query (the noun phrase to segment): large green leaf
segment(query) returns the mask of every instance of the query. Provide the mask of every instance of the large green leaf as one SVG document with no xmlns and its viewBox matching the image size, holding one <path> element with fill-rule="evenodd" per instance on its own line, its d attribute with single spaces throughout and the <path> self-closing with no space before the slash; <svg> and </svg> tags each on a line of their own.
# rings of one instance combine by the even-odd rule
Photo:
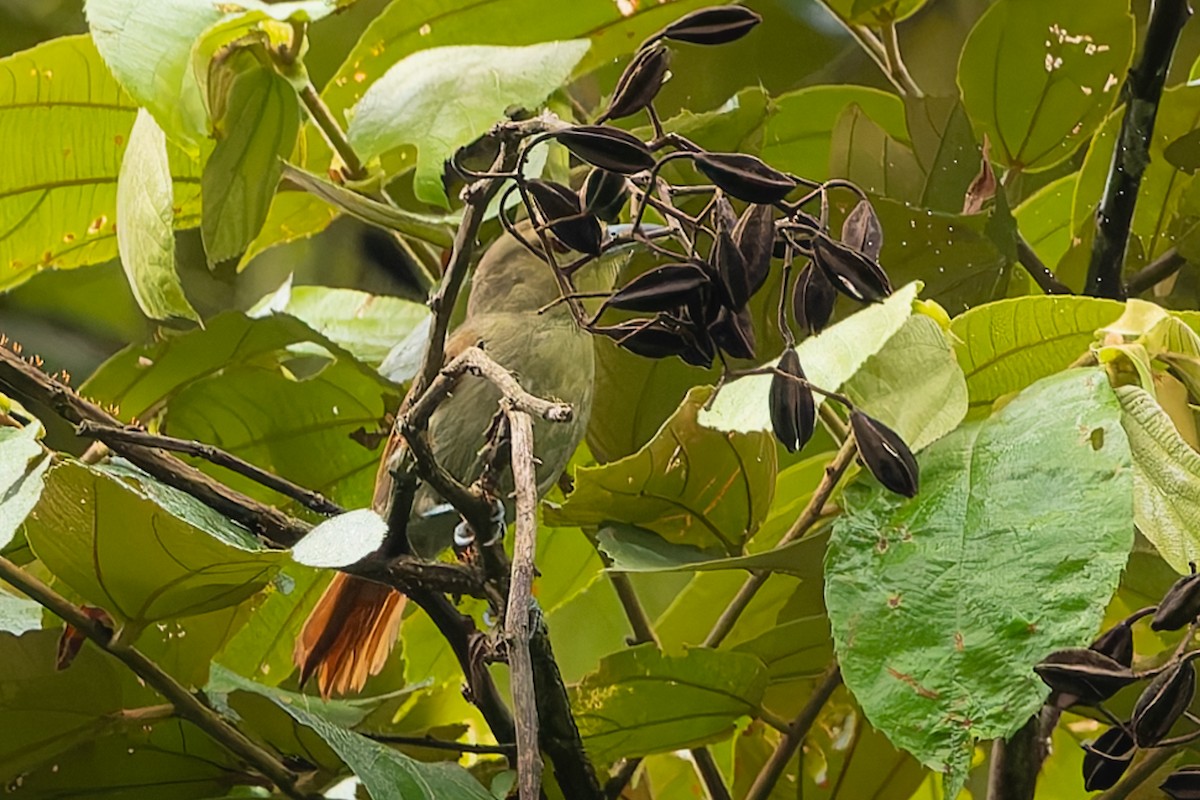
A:
<svg viewBox="0 0 1200 800">
<path fill-rule="evenodd" d="M 1021 234 L 1045 265 L 1053 269 L 1065 255 L 1072 243 L 1072 223 L 1071 210 L 1074 193 L 1079 174 L 1072 173 L 1047 184 L 1026 199 L 1014 209 L 1013 214 Z M 1057 277 L 1061 280 L 1066 280 L 1070 277 L 1058 272 Z"/>
<path fill-rule="evenodd" d="M 796 349 L 808 379 L 817 385 L 831 391 L 835 390 L 856 373 L 871 355 L 879 351 L 912 314 L 912 303 L 920 289 L 920 283 L 913 282 L 899 289 L 882 303 L 868 306 L 822 332 L 801 342 Z M 719 430 L 750 432 L 771 430 L 768 399 L 771 378 L 768 374 L 740 378 L 723 387 L 711 407 L 700 412 L 699 423 Z"/>
<path fill-rule="evenodd" d="M 1121 315 L 1123 306 L 1115 301 L 1075 296 L 1031 296 L 1000 301 L 971 309 L 950 322 L 957 356 L 966 377 L 971 409 L 982 410 L 992 405 L 995 401 L 1067 366 L 1086 353 L 1095 338 L 1095 332 Z"/>
<path fill-rule="evenodd" d="M 1123 386 L 1116 390 L 1124 412 L 1122 423 L 1128 436 L 1133 455 L 1135 521 L 1142 534 L 1151 541 L 1160 554 L 1176 571 L 1187 574 L 1190 562 L 1200 561 L 1200 475 L 1200 455 L 1183 439 L 1167 414 L 1149 393 L 1135 386 Z"/>
<path fill-rule="evenodd" d="M 573 711 L 589 755 L 600 761 L 670 751 L 721 739 L 733 732 L 735 719 L 756 712 L 768 679 L 761 661 L 752 655 L 699 648 L 687 650 L 682 656 L 665 656 L 650 643 L 619 652 L 605 658 L 597 669 L 571 690 Z"/>
<path fill-rule="evenodd" d="M 326 703 L 273 689 L 239 677 L 226 670 L 218 670 L 215 691 L 236 690 L 264 698 L 316 735 L 352 769 L 374 800 L 443 800 L 447 798 L 466 800 L 492 800 L 492 796 L 461 765 L 446 763 L 423 763 L 348 729 L 366 714 L 351 703 L 341 702 Z"/>
<path fill-rule="evenodd" d="M 318 286 L 292 286 L 289 280 L 279 290 L 263 298 L 247 314 L 252 317 L 261 317 L 276 313 L 284 313 L 297 318 L 345 349 L 357 359 L 373 365 L 382 363 L 390 350 L 428 320 L 430 312 L 425 304 L 399 298 L 370 294 L 362 291 Z"/>
<path fill-rule="evenodd" d="M 925 180 L 921 165 L 911 147 L 897 140 L 875 122 L 857 104 L 852 104 L 843 111 L 830 135 L 829 177 L 849 180 L 867 192 L 909 203 L 920 202 Z"/>
<path fill-rule="evenodd" d="M 239 603 L 262 588 L 286 557 L 282 552 L 264 550 L 249 534 L 184 494 L 130 471 L 103 470 L 68 461 L 49 470 L 41 501 L 26 520 L 26 535 L 34 552 L 53 574 L 89 603 L 105 608 L 115 618 L 139 627 L 154 621 L 198 614 Z"/>
<path fill-rule="evenodd" d="M 914 451 L 919 450 L 955 428 L 967 413 L 967 384 L 946 335 L 938 324 L 929 316 L 918 314 L 909 318 L 895 335 L 855 373 L 843 387 L 843 392 L 865 411 L 897 432 Z"/>
<path fill-rule="evenodd" d="M 50 464 L 50 456 L 45 454 L 38 440 L 41 434 L 40 424 L 34 423 L 22 428 L 0 427 L 0 548 L 6 547 L 11 541 L 27 515 L 37 503 L 43 488 L 43 477 Z"/>
<path fill-rule="evenodd" d="M 593 526 L 609 520 L 643 526 L 671 542 L 739 554 L 746 540 L 757 530 L 771 505 L 776 467 L 775 441 L 765 432 L 727 433 L 698 425 L 697 414 L 712 391 L 706 387 L 690 390 L 682 405 L 651 441 L 633 455 L 605 465 L 581 469 L 575 474 L 576 487 L 561 507 L 546 509 L 546 522 L 553 526 Z"/>
<path fill-rule="evenodd" d="M 117 188 L 117 242 L 123 268 L 139 307 L 150 318 L 160 320 L 178 319 L 200 321 L 198 316 L 187 300 L 179 280 L 175 260 L 173 189 L 166 138 L 152 116 L 142 108 L 137 115 L 122 162 Z"/>
<path fill-rule="evenodd" d="M 633 526 L 609 524 L 601 528 L 598 534 L 597 546 L 611 561 L 609 569 L 619 572 L 698 572 L 718 570 L 768 570 L 789 573 L 804 577 L 819 577 L 820 562 L 824 549 L 824 538 L 813 537 L 790 543 L 785 546 L 748 555 L 732 557 L 713 557 L 719 555 L 690 546 L 672 543 L 648 531 Z"/>
<path fill-rule="evenodd" d="M 856 25 L 878 25 L 901 20 L 915 13 L 925 4 L 926 0 L 828 0 L 826 5 L 839 16 Z"/>
<path fill-rule="evenodd" d="M 911 137 L 913 150 L 924 174 L 924 182 L 919 205 L 932 210 L 958 214 L 963 208 L 966 191 L 980 170 L 981 158 L 969 120 L 958 97 L 925 97 L 919 98 L 909 97 L 905 99 L 906 120 Z"/>
<path fill-rule="evenodd" d="M 963 47 L 959 63 L 958 80 L 966 110 L 979 130 L 990 137 L 994 155 L 1009 167 L 1027 171 L 1045 169 L 1064 160 L 1091 136 L 1115 101 L 1132 56 L 1134 25 L 1127 0 L 1099 0 L 1087 4 L 1049 3 L 1042 0 L 999 0 L 980 17 Z"/>
<path fill-rule="evenodd" d="M 217 142 L 205 166 L 202 181 L 204 204 L 201 230 L 209 263 L 213 264 L 240 255 L 263 227 L 282 169 L 282 161 L 294 148 L 300 121 L 299 103 L 295 90 L 285 78 L 273 70 L 255 63 L 232 78 L 225 101 L 226 113 L 216 124 Z"/>
<path fill-rule="evenodd" d="M 1068 371 L 1036 383 L 990 419 L 962 426 L 921 453 L 921 493 L 907 501 L 871 483 L 846 492 L 846 513 L 835 525 L 826 563 L 826 599 L 844 679 L 874 725 L 928 766 L 946 772 L 952 795 L 962 785 L 975 739 L 1008 736 L 1042 705 L 1047 690 L 1030 667 L 1053 649 L 1084 644 L 1093 636 L 1133 543 L 1133 482 L 1128 441 L 1120 425 L 1120 407 L 1101 369 Z"/>
<path fill-rule="evenodd" d="M 117 254 L 116 229 L 118 173 L 138 108 L 109 73 L 88 36 L 62 37 L 0 60 L 0 138 L 11 155 L 0 168 L 0 290 L 13 288 L 44 268 L 69 268 L 108 260 Z M 175 188 L 176 224 L 182 228 L 195 223 L 199 199 L 199 166 L 176 147 L 168 147 Z"/>
<path fill-rule="evenodd" d="M 1149 161 L 1142 176 L 1130 231 L 1137 237 L 1131 240 L 1139 246 L 1131 248 L 1127 266 L 1135 269 L 1141 260 L 1149 261 L 1175 245 L 1178 236 L 1183 232 L 1177 222 L 1180 212 L 1179 206 L 1193 180 L 1192 176 L 1176 168 L 1164 155 L 1165 148 L 1174 140 L 1200 126 L 1200 86 L 1183 85 L 1166 90 L 1160 101 L 1149 149 Z M 1109 117 L 1093 139 L 1080 172 L 1074 195 L 1072 221 L 1074 230 L 1090 225 L 1104 189 L 1124 111 L 1120 108 Z"/>
<path fill-rule="evenodd" d="M 268 686 L 277 686 L 293 672 L 293 647 L 305 620 L 328 583 L 326 572 L 289 563 L 267 589 L 265 599 L 247 623 L 223 646 L 215 661 L 224 667 Z"/>
<path fill-rule="evenodd" d="M 565 81 L 589 47 L 588 40 L 571 40 L 518 47 L 488 46 L 459 46 L 422 50 L 395 64 L 368 89 L 357 105 L 347 134 L 360 157 L 369 159 L 404 145 L 414 145 L 418 150 L 414 188 L 418 200 L 449 206 L 441 179 L 445 162 L 460 148 L 477 139 L 503 118 L 510 107 L 536 108 Z"/>
<path fill-rule="evenodd" d="M 895 95 L 876 89 L 860 86 L 845 85 L 841 86 L 813 86 L 782 95 L 774 100 L 775 111 L 766 123 L 762 156 L 768 163 L 812 180 L 828 179 L 832 132 L 844 110 L 852 104 L 857 106 L 890 137 L 900 142 L 908 141 L 903 103 Z"/>
</svg>

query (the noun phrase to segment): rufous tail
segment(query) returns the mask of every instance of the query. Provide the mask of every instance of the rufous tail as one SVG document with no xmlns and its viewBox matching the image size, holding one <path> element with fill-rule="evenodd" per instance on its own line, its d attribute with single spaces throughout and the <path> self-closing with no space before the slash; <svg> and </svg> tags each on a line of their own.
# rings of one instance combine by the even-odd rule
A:
<svg viewBox="0 0 1200 800">
<path fill-rule="evenodd" d="M 406 597 L 389 587 L 338 572 L 306 620 L 295 645 L 293 658 L 300 671 L 301 686 L 315 674 L 321 696 L 326 699 L 335 694 L 340 695 L 361 690 L 369 676 L 381 671 L 397 637 Z"/>
</svg>

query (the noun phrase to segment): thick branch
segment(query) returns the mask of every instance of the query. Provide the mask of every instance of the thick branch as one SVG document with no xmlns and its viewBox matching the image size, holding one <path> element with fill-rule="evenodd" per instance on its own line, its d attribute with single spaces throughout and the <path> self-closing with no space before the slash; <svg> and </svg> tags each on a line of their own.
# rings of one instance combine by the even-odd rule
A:
<svg viewBox="0 0 1200 800">
<path fill-rule="evenodd" d="M 802 742 L 815 722 L 822 708 L 842 682 L 840 670 L 834 663 L 829 669 L 793 722 L 757 776 L 746 796 L 746 800 L 765 800 L 785 771 L 788 762 Z"/>
<path fill-rule="evenodd" d="M 317 492 L 312 491 L 256 466 L 228 452 L 209 444 L 150 433 L 134 426 L 112 427 L 85 419 L 77 427 L 76 434 L 82 437 L 99 440 L 111 448 L 115 445 L 128 444 L 182 453 L 200 458 L 230 470 L 300 503 L 316 513 L 331 516 L 342 513 L 346 510 Z"/>
<path fill-rule="evenodd" d="M 1176 248 L 1170 248 L 1131 277 L 1126 284 L 1126 296 L 1136 296 L 1150 289 L 1155 285 L 1178 272 L 1187 262 L 1186 258 L 1180 254 Z"/>
<path fill-rule="evenodd" d="M 1122 90 L 1125 111 L 1115 145 L 1105 188 L 1096 216 L 1096 231 L 1085 289 L 1086 295 L 1123 299 L 1124 289 L 1121 276 L 1130 229 L 1142 177 L 1150 160 L 1149 151 L 1156 116 L 1167 74 L 1179 36 L 1191 13 L 1187 0 L 1156 0 L 1152 5 L 1145 38 L 1137 64 L 1131 70 Z"/>
<path fill-rule="evenodd" d="M 516 714 L 518 757 L 519 800 L 537 800 L 541 784 L 542 764 L 538 740 L 538 709 L 534 688 L 533 669 L 529 646 L 531 636 L 530 621 L 537 535 L 537 488 L 532 421 L 528 414 L 506 403 L 505 411 L 509 422 L 511 442 L 511 458 L 516 497 L 516 520 L 510 585 L 505 618 L 505 632 L 513 702 Z"/>
<path fill-rule="evenodd" d="M 556 778 L 565 797 L 575 800 L 602 800 L 604 794 L 585 749 L 571 710 L 568 693 L 556 662 L 547 630 L 539 617 L 530 644 L 540 724 L 539 733 L 542 748 L 552 761 Z"/>
<path fill-rule="evenodd" d="M 0 577 L 68 623 L 102 649 L 122 662 L 141 679 L 167 699 L 178 716 L 191 722 L 231 752 L 248 763 L 276 785 L 282 793 L 295 800 L 311 800 L 321 797 L 298 788 L 299 776 L 287 768 L 277 756 L 252 741 L 209 705 L 201 693 L 193 694 L 138 650 L 115 639 L 109 630 L 41 581 L 25 572 L 6 558 L 0 557 Z"/>
</svg>

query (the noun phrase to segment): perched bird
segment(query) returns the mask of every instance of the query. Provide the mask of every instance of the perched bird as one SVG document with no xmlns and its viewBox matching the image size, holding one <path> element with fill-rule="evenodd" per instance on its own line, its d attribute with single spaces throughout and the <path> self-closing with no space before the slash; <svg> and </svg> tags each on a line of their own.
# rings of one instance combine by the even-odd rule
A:
<svg viewBox="0 0 1200 800">
<path fill-rule="evenodd" d="M 574 417 L 567 423 L 533 421 L 539 495 L 555 483 L 586 431 L 593 396 L 594 356 L 590 334 L 580 328 L 565 302 L 548 306 L 561 296 L 551 268 L 507 233 L 485 251 L 474 273 L 465 321 L 448 337 L 444 355 L 448 362 L 466 348 L 480 343 L 490 357 L 514 374 L 524 389 L 536 396 L 572 404 Z M 315 674 L 322 697 L 356 691 L 382 669 L 397 636 L 405 598 L 401 593 L 383 585 L 338 573 L 309 615 L 295 644 L 294 655 L 302 683 Z M 438 464 L 466 484 L 480 476 L 485 435 L 499 408 L 500 392 L 484 378 L 465 376 L 431 417 L 428 434 Z M 430 557 L 450 546 L 455 514 L 438 513 L 443 502 L 425 485 L 418 489 L 407 532 L 416 553 Z M 393 489 L 387 463 L 398 442 L 395 432 L 385 448 L 376 479 L 372 508 L 383 514 Z M 580 275 L 580 290 L 600 285 L 611 288 L 619 260 L 610 258 L 590 264 Z M 523 233 L 531 238 L 527 222 Z"/>
</svg>

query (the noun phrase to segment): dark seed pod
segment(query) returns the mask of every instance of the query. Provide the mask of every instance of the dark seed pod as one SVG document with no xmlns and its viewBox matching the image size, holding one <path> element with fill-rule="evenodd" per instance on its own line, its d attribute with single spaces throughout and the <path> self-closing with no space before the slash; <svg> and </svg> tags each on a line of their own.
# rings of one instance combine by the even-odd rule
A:
<svg viewBox="0 0 1200 800">
<path fill-rule="evenodd" d="M 907 497 L 916 496 L 919 486 L 919 471 L 915 458 L 906 443 L 892 430 L 880 422 L 854 408 L 850 415 L 849 420 L 858 445 L 860 457 L 869 470 L 885 488 Z"/>
<path fill-rule="evenodd" d="M 1169 666 L 1149 683 L 1136 702 L 1131 719 L 1131 725 L 1134 741 L 1140 747 L 1154 747 L 1166 736 L 1191 703 L 1195 693 L 1195 670 L 1189 661 L 1181 661 Z"/>
<path fill-rule="evenodd" d="M 826 327 L 832 315 L 836 301 L 837 290 L 825 275 L 824 271 L 809 263 L 802 269 L 797 277 L 792 296 L 793 312 L 797 325 L 810 334 L 817 334 Z"/>
<path fill-rule="evenodd" d="M 768 205 L 750 204 L 738 220 L 733 230 L 733 238 L 744 260 L 749 296 L 753 296 L 764 284 L 768 278 L 775 238 L 774 217 L 774 208 Z"/>
<path fill-rule="evenodd" d="M 1194 765 L 1183 767 L 1171 773 L 1159 787 L 1172 800 L 1200 800 L 1200 766 Z"/>
<path fill-rule="evenodd" d="M 788 377 L 805 378 L 797 353 L 793 348 L 788 348 L 784 352 L 777 366 L 779 373 L 773 374 L 769 395 L 769 407 L 773 430 L 776 437 L 789 452 L 795 452 L 803 448 L 813 434 L 815 428 L 816 410 L 812 391 L 805 385 Z"/>
<path fill-rule="evenodd" d="M 538 180 L 529 180 L 525 186 L 542 216 L 550 225 L 551 231 L 565 245 L 582 253 L 595 256 L 601 254 L 603 234 L 598 218 L 583 210 L 578 196 L 567 187 L 556 183 Z"/>
<path fill-rule="evenodd" d="M 1087 648 L 1070 648 L 1052 652 L 1033 667 L 1044 683 L 1057 692 L 1077 696 L 1080 703 L 1093 705 L 1110 697 L 1121 689 L 1135 682 L 1138 678 L 1131 670 L 1107 656 Z"/>
<path fill-rule="evenodd" d="M 737 213 L 725 195 L 719 193 L 714 196 L 712 208 L 713 227 L 718 232 L 732 232 L 737 223 Z"/>
<path fill-rule="evenodd" d="M 619 346 L 637 355 L 650 358 L 664 358 L 676 355 L 689 364 L 706 367 L 711 365 L 715 352 L 711 348 L 711 343 L 697 338 L 692 331 L 676 325 L 670 325 L 662 320 L 634 319 L 594 331 L 614 339 Z"/>
<path fill-rule="evenodd" d="M 861 200 L 844 220 L 841 239 L 844 244 L 862 253 L 873 261 L 877 261 L 882 245 L 882 229 L 881 224 L 871 204 L 865 200 Z"/>
<path fill-rule="evenodd" d="M 629 116 L 647 107 L 657 95 L 666 77 L 670 56 L 669 50 L 663 44 L 656 44 L 638 52 L 621 75 L 608 108 L 598 121 L 617 119 Z"/>
<path fill-rule="evenodd" d="M 1132 629 L 1127 622 L 1122 621 L 1105 632 L 1090 645 L 1090 649 L 1108 656 L 1119 663 L 1127 667 L 1131 667 L 1134 650 L 1133 635 Z"/>
<path fill-rule="evenodd" d="M 594 214 L 602 220 L 611 223 L 616 223 L 629 195 L 624 176 L 598 168 L 590 170 L 581 189 L 581 200 L 585 211 Z"/>
<path fill-rule="evenodd" d="M 1200 614 L 1200 574 L 1192 574 L 1178 579 L 1166 593 L 1150 623 L 1151 629 L 1157 631 L 1172 631 L 1180 629 L 1192 623 Z"/>
<path fill-rule="evenodd" d="M 688 263 L 664 265 L 650 270 L 634 278 L 616 292 L 606 301 L 605 306 L 620 309 L 645 312 L 664 312 L 686 303 L 710 282 L 708 275 L 696 265 Z"/>
<path fill-rule="evenodd" d="M 1089 792 L 1106 790 L 1114 786 L 1124 773 L 1131 762 L 1136 750 L 1132 737 L 1121 727 L 1112 727 L 1094 741 L 1084 745 L 1083 774 L 1085 791 Z"/>
<path fill-rule="evenodd" d="M 621 129 L 600 125 L 583 125 L 556 132 L 555 138 L 580 159 L 594 166 L 613 172 L 624 174 L 632 174 L 653 168 L 655 160 L 648 148 L 640 139 Z"/>
<path fill-rule="evenodd" d="M 755 359 L 756 340 L 748 307 L 737 312 L 733 312 L 722 306 L 716 319 L 709 325 L 708 329 L 712 339 L 717 346 L 731 357 L 741 359 Z"/>
<path fill-rule="evenodd" d="M 733 197 L 747 202 L 759 204 L 772 204 L 783 200 L 795 187 L 795 181 L 783 173 L 771 167 L 755 156 L 737 153 L 715 153 L 699 152 L 692 155 L 696 167 L 715 185 Z"/>
<path fill-rule="evenodd" d="M 654 37 L 705 45 L 719 45 L 734 41 L 744 36 L 762 21 L 762 17 L 750 9 L 737 5 L 728 5 L 706 8 L 690 13 L 670 24 Z"/>
<path fill-rule="evenodd" d="M 813 240 L 813 260 L 835 287 L 852 298 L 860 302 L 877 302 L 891 294 L 893 290 L 889 280 L 879 265 L 861 253 L 820 233 Z"/>
<path fill-rule="evenodd" d="M 747 268 L 741 252 L 729 232 L 720 231 L 712 249 L 712 261 L 729 301 L 731 310 L 739 310 L 745 306 L 751 295 Z"/>
</svg>

